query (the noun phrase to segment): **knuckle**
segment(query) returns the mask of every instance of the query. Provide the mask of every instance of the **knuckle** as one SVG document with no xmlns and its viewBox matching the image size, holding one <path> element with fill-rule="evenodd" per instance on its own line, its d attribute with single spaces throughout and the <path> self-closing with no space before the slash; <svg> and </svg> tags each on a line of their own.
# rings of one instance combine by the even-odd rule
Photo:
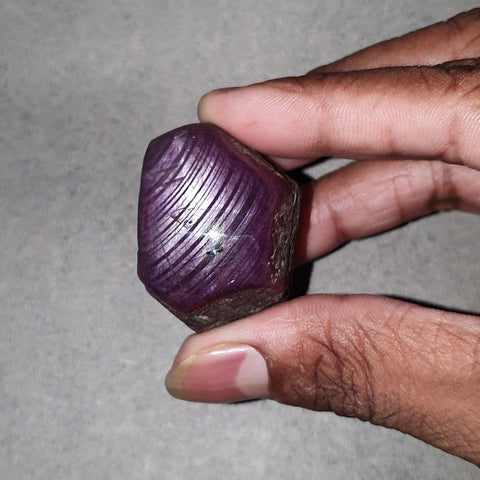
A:
<svg viewBox="0 0 480 480">
<path fill-rule="evenodd" d="M 429 194 L 431 210 L 436 211 L 455 209 L 459 207 L 460 201 L 460 197 L 458 190 L 455 174 L 455 170 L 458 166 L 446 164 L 442 162 L 430 162 L 427 163 L 429 174 Z"/>
<path fill-rule="evenodd" d="M 407 432 L 466 458 L 478 458 L 479 439 L 480 357 L 480 327 L 469 318 L 459 318 L 454 322 L 448 319 L 450 314 L 434 311 L 429 322 L 418 322 L 422 307 L 385 300 L 380 305 L 370 297 L 360 296 L 348 297 L 324 296 L 318 301 L 319 296 L 313 295 L 308 299 L 289 302 L 286 318 L 290 319 L 289 323 L 282 322 L 282 335 L 280 339 L 290 349 L 275 359 L 271 378 L 274 398 L 282 402 L 315 410 L 331 410 L 339 415 L 358 418 L 362 420 Z M 446 400 L 431 404 L 431 393 L 441 391 Z M 473 444 L 475 451 L 468 450 Z"/>
<path fill-rule="evenodd" d="M 410 315 L 410 309 L 408 305 L 402 310 L 398 308 L 394 311 L 383 310 L 380 324 L 366 302 L 364 310 L 356 309 L 354 318 L 349 314 L 344 321 L 339 321 L 338 317 L 326 316 L 322 319 L 323 327 L 321 332 L 305 335 L 301 341 L 315 353 L 309 352 L 314 361 L 307 360 L 304 365 L 304 370 L 307 374 L 307 382 L 315 387 L 307 392 L 307 407 L 318 410 L 330 410 L 342 416 L 354 417 L 376 424 L 393 427 L 408 423 L 412 414 L 403 408 L 399 396 L 407 393 L 402 390 L 411 388 L 408 379 L 404 378 L 401 386 L 395 376 L 398 365 L 408 364 L 408 353 L 402 343 L 398 341 L 397 330 Z M 344 306 L 337 302 L 339 311 L 351 308 L 350 297 L 344 297 Z"/>
<path fill-rule="evenodd" d="M 472 144 L 477 144 L 480 136 L 480 57 L 449 62 L 438 65 L 434 68 L 441 73 L 441 78 L 437 80 L 443 87 L 443 96 L 451 105 L 448 131 L 448 135 L 445 139 L 444 148 L 440 155 L 442 159 L 450 163 L 472 163 L 476 164 L 480 161 L 476 148 L 472 148 Z"/>
<path fill-rule="evenodd" d="M 332 337 L 322 345 L 324 353 L 317 361 L 315 368 L 315 374 L 319 391 L 315 397 L 326 400 L 330 409 L 340 415 L 353 417 L 354 416 L 366 421 L 374 421 L 378 415 L 378 400 L 376 392 L 376 367 L 374 359 L 372 340 L 364 330 L 359 329 L 357 334 L 346 339 L 343 335 L 336 338 Z"/>
<path fill-rule="evenodd" d="M 331 410 L 340 415 L 354 417 L 375 423 L 384 423 L 389 420 L 385 417 L 395 416 L 383 397 L 381 385 L 385 383 L 383 367 L 383 355 L 374 334 L 368 328 L 368 320 L 358 315 L 354 321 L 344 322 L 335 321 L 326 312 L 310 311 L 311 316 L 304 308 L 301 326 L 296 326 L 295 339 L 292 355 L 296 360 L 295 364 L 281 366 L 284 373 L 283 381 L 277 383 L 277 395 L 283 401 L 315 410 Z M 339 304 L 342 300 L 337 297 L 335 301 Z M 310 322 L 309 317 L 316 320 Z"/>
</svg>

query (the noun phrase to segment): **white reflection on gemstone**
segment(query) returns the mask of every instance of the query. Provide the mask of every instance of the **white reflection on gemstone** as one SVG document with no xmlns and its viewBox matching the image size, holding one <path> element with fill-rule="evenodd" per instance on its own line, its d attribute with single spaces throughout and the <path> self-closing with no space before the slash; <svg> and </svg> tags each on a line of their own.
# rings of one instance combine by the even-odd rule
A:
<svg viewBox="0 0 480 480">
<path fill-rule="evenodd" d="M 214 242 L 218 242 L 225 237 L 225 234 L 221 233 L 216 227 L 212 227 L 208 232 L 203 232 L 203 236 L 207 237 L 210 239 Z"/>
<path fill-rule="evenodd" d="M 213 248 L 207 251 L 207 255 L 215 256 L 219 254 L 223 251 L 224 245 L 224 240 L 226 236 L 225 234 L 219 231 L 216 227 L 212 227 L 211 229 L 201 235 L 208 238 L 213 244 Z"/>
</svg>

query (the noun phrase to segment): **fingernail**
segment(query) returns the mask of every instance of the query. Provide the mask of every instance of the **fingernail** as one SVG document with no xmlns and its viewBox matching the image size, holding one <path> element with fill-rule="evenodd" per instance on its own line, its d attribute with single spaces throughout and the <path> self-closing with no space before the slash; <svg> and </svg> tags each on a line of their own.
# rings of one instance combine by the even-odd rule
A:
<svg viewBox="0 0 480 480">
<path fill-rule="evenodd" d="M 235 402 L 266 397 L 268 392 L 268 373 L 265 361 L 261 354 L 251 346 L 245 345 L 223 345 L 211 350 L 199 353 L 189 357 L 173 367 L 167 375 L 165 383 L 168 391 L 174 396 L 181 399 L 200 402 L 223 403 Z"/>
</svg>

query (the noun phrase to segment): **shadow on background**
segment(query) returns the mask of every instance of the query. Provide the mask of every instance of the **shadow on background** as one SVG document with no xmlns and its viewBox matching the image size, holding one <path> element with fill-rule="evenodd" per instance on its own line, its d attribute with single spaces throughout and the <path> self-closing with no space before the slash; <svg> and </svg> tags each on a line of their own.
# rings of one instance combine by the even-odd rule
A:
<svg viewBox="0 0 480 480">
<path fill-rule="evenodd" d="M 295 268 L 292 274 L 292 281 L 288 299 L 291 299 L 303 296 L 308 292 L 311 276 L 313 264 L 310 262 Z M 304 223 L 310 219 L 309 211 L 311 207 L 311 192 L 307 189 L 302 189 L 301 208 L 301 221 L 302 223 L 298 229 L 296 241 L 297 249 L 302 247 L 301 243 L 306 241 L 305 232 L 309 230 L 309 225 Z M 295 170 L 287 173 L 301 187 L 311 182 L 313 178 L 300 170 Z"/>
</svg>

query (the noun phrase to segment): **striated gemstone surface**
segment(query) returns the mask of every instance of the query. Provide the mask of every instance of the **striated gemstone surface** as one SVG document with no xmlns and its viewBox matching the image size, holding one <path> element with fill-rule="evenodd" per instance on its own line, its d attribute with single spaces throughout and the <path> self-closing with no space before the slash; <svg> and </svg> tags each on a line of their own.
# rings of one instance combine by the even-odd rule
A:
<svg viewBox="0 0 480 480">
<path fill-rule="evenodd" d="M 299 186 L 274 168 L 259 155 L 238 142 L 220 128 L 210 124 L 193 124 L 178 128 L 151 141 L 145 155 L 141 178 L 138 219 L 138 275 L 148 291 L 168 309 L 195 331 L 200 332 L 252 314 L 285 299 L 288 290 L 299 207 Z"/>
</svg>

